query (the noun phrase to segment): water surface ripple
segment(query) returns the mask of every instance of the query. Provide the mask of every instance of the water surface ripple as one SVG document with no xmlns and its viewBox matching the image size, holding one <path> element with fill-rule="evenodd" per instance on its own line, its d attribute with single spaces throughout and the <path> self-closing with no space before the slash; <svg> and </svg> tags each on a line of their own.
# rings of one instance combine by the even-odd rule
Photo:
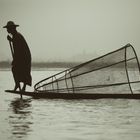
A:
<svg viewBox="0 0 140 140">
<path fill-rule="evenodd" d="M 131 139 L 139 140 L 140 136 L 140 100 L 114 99 L 110 99 L 88 100 L 74 100 L 52 99 L 54 100 L 46 99 L 34 99 L 24 96 L 22 101 L 19 96 L 5 93 L 4 90 L 9 88 L 13 86 L 13 81 L 11 76 L 11 72 L 7 71 L 0 71 L 1 84 L 0 85 L 0 113 L 0 139 L 5 140 L 67 140 L 92 140 L 90 139 L 99 140 L 116 140 L 120 139 L 127 140 L 133 140 Z M 44 77 L 44 72 L 40 71 L 33 71 L 32 74 L 35 81 Z M 54 71 L 49 73 L 55 73 Z"/>
</svg>

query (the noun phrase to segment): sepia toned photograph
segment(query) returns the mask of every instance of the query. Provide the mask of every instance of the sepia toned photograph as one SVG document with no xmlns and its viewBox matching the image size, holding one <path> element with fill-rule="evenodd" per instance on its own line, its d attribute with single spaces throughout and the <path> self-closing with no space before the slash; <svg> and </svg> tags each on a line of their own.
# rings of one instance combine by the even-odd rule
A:
<svg viewBox="0 0 140 140">
<path fill-rule="evenodd" d="M 120 140 L 140 140 L 140 46 L 140 0 L 0 0 L 0 94 L 0 140 Z"/>
</svg>

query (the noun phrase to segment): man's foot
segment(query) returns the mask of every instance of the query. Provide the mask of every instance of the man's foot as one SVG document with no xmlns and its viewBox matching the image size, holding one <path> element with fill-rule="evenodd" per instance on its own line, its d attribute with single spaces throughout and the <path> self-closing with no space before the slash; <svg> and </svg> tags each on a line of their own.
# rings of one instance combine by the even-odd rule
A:
<svg viewBox="0 0 140 140">
<path fill-rule="evenodd" d="M 14 90 L 15 92 L 19 87 L 19 91 L 21 91 L 21 89 L 20 84 L 16 84 Z"/>
<path fill-rule="evenodd" d="M 21 91 L 25 91 L 26 89 L 26 85 L 25 82 Z"/>
<path fill-rule="evenodd" d="M 14 89 L 15 92 L 18 88 L 17 84 Z"/>
</svg>

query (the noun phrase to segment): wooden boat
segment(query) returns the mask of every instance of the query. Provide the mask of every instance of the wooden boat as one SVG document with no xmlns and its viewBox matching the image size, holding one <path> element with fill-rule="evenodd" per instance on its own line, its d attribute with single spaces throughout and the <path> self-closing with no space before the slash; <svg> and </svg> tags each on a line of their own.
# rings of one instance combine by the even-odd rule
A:
<svg viewBox="0 0 140 140">
<path fill-rule="evenodd" d="M 75 93 L 53 93 L 47 92 L 49 93 L 44 92 L 40 93 L 34 92 L 24 92 L 9 90 L 4 91 L 6 92 L 20 95 L 21 94 L 26 96 L 30 96 L 34 98 L 39 98 L 54 99 L 103 99 L 101 98 L 108 99 L 140 99 L 140 94 L 91 94 Z"/>
<path fill-rule="evenodd" d="M 5 92 L 7 92 L 24 95 L 29 96 L 31 96 L 35 98 L 48 98 L 53 99 L 51 98 L 72 99 L 94 99 L 107 98 L 111 98 L 118 99 L 116 98 L 131 99 L 140 99 L 140 68 L 139 61 L 133 46 L 130 44 L 128 44 L 123 47 L 115 51 L 109 53 L 97 58 L 81 64 L 69 69 L 67 69 L 52 76 L 46 78 L 40 81 L 34 85 L 34 92 L 26 92 L 12 91 L 8 90 Z"/>
</svg>

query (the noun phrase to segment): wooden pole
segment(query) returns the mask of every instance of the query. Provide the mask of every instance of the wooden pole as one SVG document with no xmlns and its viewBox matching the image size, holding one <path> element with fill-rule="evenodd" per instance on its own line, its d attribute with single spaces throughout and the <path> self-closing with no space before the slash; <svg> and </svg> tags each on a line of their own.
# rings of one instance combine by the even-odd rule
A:
<svg viewBox="0 0 140 140">
<path fill-rule="evenodd" d="M 14 51 L 10 40 L 9 42 L 10 48 L 11 50 L 12 58 L 14 58 Z"/>
</svg>

